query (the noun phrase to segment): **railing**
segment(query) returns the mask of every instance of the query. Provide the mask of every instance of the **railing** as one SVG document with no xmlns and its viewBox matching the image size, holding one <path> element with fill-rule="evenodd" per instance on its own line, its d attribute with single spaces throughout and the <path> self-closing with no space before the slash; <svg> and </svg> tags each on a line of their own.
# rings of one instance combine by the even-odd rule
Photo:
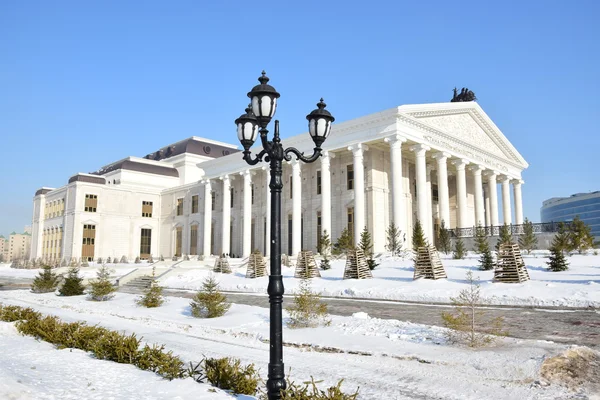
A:
<svg viewBox="0 0 600 400">
<path fill-rule="evenodd" d="M 558 231 L 559 226 L 559 222 L 551 222 L 549 223 L 533 223 L 533 230 L 534 234 L 549 233 L 553 233 Z M 451 237 L 475 237 L 477 227 L 468 227 L 466 228 L 460 228 L 448 229 Z M 488 226 L 482 228 L 487 236 L 499 236 L 502 226 Z M 508 226 L 512 235 L 522 235 L 524 232 L 524 225 L 514 225 L 512 224 Z"/>
</svg>

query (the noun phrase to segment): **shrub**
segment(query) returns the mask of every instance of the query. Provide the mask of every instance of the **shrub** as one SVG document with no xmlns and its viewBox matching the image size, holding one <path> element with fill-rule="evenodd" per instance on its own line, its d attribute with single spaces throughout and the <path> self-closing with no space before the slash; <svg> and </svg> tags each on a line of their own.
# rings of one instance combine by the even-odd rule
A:
<svg viewBox="0 0 600 400">
<path fill-rule="evenodd" d="M 342 392 L 341 387 L 343 379 L 338 382 L 337 385 L 329 387 L 325 390 L 318 389 L 317 384 L 322 381 L 315 381 L 311 375 L 311 380 L 308 382 L 304 382 L 300 385 L 288 379 L 287 382 L 287 389 L 281 392 L 281 399 L 284 400 L 356 400 L 358 396 L 359 388 L 354 393 L 350 394 Z"/>
<path fill-rule="evenodd" d="M 93 345 L 91 350 L 97 358 L 123 363 L 134 364 L 137 358 L 137 354 L 140 343 L 140 339 L 138 339 L 134 333 L 128 336 L 115 331 L 107 331 L 104 335 L 100 336 Z"/>
<path fill-rule="evenodd" d="M 0 320 L 6 322 L 13 322 L 21 320 L 37 319 L 41 318 L 41 313 L 37 312 L 31 308 L 24 308 L 17 306 L 8 305 L 4 305 L 0 304 Z"/>
<path fill-rule="evenodd" d="M 124 255 L 123 255 L 120 260 L 120 263 L 127 264 L 128 262 L 128 260 L 126 256 Z M 116 261 L 115 262 L 116 264 Z"/>
<path fill-rule="evenodd" d="M 230 390 L 236 394 L 242 394 L 253 395 L 256 393 L 260 379 L 258 373 L 254 364 L 250 364 L 245 366 L 241 366 L 241 360 L 233 358 L 209 358 L 202 361 L 206 378 L 211 384 L 224 390 Z"/>
<path fill-rule="evenodd" d="M 56 274 L 52 271 L 52 267 L 49 265 L 43 265 L 43 271 L 40 271 L 39 275 L 35 277 L 30 290 L 34 293 L 47 293 L 55 291 L 59 283 L 61 278 Z"/>
<path fill-rule="evenodd" d="M 184 377 L 185 373 L 183 361 L 178 356 L 173 355 L 172 351 L 165 352 L 164 345 L 159 346 L 157 345 L 146 345 L 137 353 L 136 365 L 141 369 L 151 371 L 169 380 L 171 380 Z"/>
<path fill-rule="evenodd" d="M 71 266 L 69 269 L 66 277 L 63 284 L 59 290 L 59 294 L 63 296 L 75 296 L 84 294 L 85 288 L 82 282 L 83 278 L 79 276 L 79 268 Z"/>
<path fill-rule="evenodd" d="M 190 303 L 192 315 L 197 318 L 213 318 L 223 316 L 229 309 L 231 305 L 224 294 L 220 292 L 218 283 L 215 277 L 211 275 L 204 280 L 202 284 L 202 289 L 195 295 Z"/>
<path fill-rule="evenodd" d="M 310 285 L 310 279 L 301 279 L 299 292 L 294 295 L 293 304 L 286 309 L 290 316 L 287 325 L 290 328 L 298 328 L 315 327 L 321 325 L 329 325 L 331 321 L 328 318 L 327 305 L 321 301 L 319 294 L 312 292 Z"/>
<path fill-rule="evenodd" d="M 137 264 L 141 263 L 140 257 L 138 256 L 137 255 L 134 261 L 135 264 Z"/>
<path fill-rule="evenodd" d="M 153 308 L 161 306 L 164 302 L 164 298 L 162 294 L 163 289 L 157 282 L 155 278 L 155 267 L 153 267 L 152 274 L 152 280 L 149 288 L 145 289 L 144 294 L 136 300 L 136 303 L 141 306 L 148 308 Z"/>
<path fill-rule="evenodd" d="M 114 297 L 114 293 L 116 290 L 109 278 L 111 270 L 103 263 L 101 267 L 97 272 L 97 278 L 89 282 L 90 286 L 90 290 L 88 294 L 90 299 L 96 301 L 104 301 L 109 300 Z"/>
</svg>

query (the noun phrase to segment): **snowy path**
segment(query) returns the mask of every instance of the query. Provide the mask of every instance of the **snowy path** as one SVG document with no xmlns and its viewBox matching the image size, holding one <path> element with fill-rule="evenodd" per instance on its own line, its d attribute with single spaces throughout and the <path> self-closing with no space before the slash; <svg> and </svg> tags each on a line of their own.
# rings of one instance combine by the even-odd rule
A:
<svg viewBox="0 0 600 400">
<path fill-rule="evenodd" d="M 471 351 L 435 344 L 423 337 L 417 336 L 427 328 L 414 327 L 416 333 L 396 339 L 384 331 L 402 322 L 335 317 L 332 327 L 307 330 L 285 331 L 285 340 L 297 343 L 310 343 L 358 351 L 371 351 L 371 356 L 325 353 L 286 347 L 284 351 L 286 368 L 292 368 L 292 378 L 303 381 L 311 376 L 324 380 L 324 384 L 334 384 L 337 379 L 346 378 L 343 387 L 347 392 L 360 385 L 361 399 L 554 399 L 567 395 L 558 387 L 542 388 L 531 386 L 542 359 L 550 353 L 558 350 L 561 346 L 539 343 L 522 344 L 510 340 L 502 347 L 489 350 Z M 186 360 L 198 361 L 205 356 L 236 356 L 246 363 L 255 363 L 265 375 L 268 356 L 268 345 L 258 339 L 268 336 L 268 313 L 257 307 L 234 305 L 228 316 L 213 320 L 198 320 L 188 316 L 187 300 L 171 298 L 168 305 L 154 310 L 141 309 L 133 306 L 133 296 L 120 292 L 114 300 L 101 304 L 85 301 L 84 297 L 63 298 L 52 295 L 33 295 L 24 291 L 0 292 L 0 302 L 32 307 L 46 313 L 57 315 L 66 320 L 83 320 L 115 329 L 135 332 L 149 342 L 162 343 Z M 436 336 L 436 330 L 428 330 L 425 335 Z"/>
</svg>

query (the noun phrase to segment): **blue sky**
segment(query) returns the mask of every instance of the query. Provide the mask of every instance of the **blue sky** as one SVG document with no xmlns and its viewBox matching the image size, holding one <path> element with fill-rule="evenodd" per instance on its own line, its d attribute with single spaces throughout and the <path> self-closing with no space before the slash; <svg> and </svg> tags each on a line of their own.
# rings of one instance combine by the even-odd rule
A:
<svg viewBox="0 0 600 400">
<path fill-rule="evenodd" d="M 322 95 L 339 122 L 403 104 L 449 101 L 452 88 L 466 86 L 476 92 L 479 103 L 531 165 L 524 173 L 524 215 L 537 222 L 543 199 L 600 189 L 597 166 L 600 144 L 597 122 L 600 106 L 600 23 L 599 1 L 498 1 L 494 2 L 448 1 L 291 2 L 279 1 L 247 2 L 49 1 L 0 2 L 0 142 L 2 169 L 0 180 L 0 233 L 19 231 L 31 221 L 34 190 L 42 186 L 61 187 L 73 173 L 88 172 L 128 155 L 142 156 L 162 146 L 193 135 L 237 143 L 233 122 L 247 104 L 246 94 L 264 68 L 281 95 L 278 111 L 283 137 L 307 131 L 305 117 Z"/>
</svg>

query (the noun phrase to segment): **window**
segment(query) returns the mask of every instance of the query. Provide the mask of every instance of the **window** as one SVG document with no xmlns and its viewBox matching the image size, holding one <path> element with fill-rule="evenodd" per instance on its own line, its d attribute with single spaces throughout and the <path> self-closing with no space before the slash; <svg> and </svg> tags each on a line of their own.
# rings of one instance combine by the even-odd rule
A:
<svg viewBox="0 0 600 400">
<path fill-rule="evenodd" d="M 199 196 L 197 195 L 193 195 L 192 198 L 191 213 L 193 214 L 198 213 L 198 204 L 199 204 L 198 200 Z"/>
<path fill-rule="evenodd" d="M 198 234 L 198 225 L 191 225 L 190 230 L 190 255 L 197 255 Z"/>
<path fill-rule="evenodd" d="M 287 255 L 291 255 L 292 251 L 292 237 L 293 223 L 292 216 L 290 213 L 288 216 L 288 250 Z"/>
<path fill-rule="evenodd" d="M 211 208 L 214 212 L 215 209 L 216 199 L 216 192 L 212 191 L 211 194 Z"/>
<path fill-rule="evenodd" d="M 183 198 L 179 198 L 178 200 L 177 198 L 177 206 L 176 215 L 179 216 L 183 215 Z"/>
<path fill-rule="evenodd" d="M 353 165 L 351 164 L 349 165 L 347 165 L 347 190 L 353 190 L 354 184 L 353 186 L 354 180 L 354 174 Z"/>
<path fill-rule="evenodd" d="M 175 253 L 174 255 L 178 257 L 181 256 L 182 250 L 182 227 L 178 227 L 176 228 L 175 247 Z"/>
<path fill-rule="evenodd" d="M 233 208 L 234 206 L 234 191 L 233 187 L 231 188 L 230 189 L 230 207 Z"/>
<path fill-rule="evenodd" d="M 255 188 L 254 184 L 251 184 L 251 204 L 254 204 L 254 200 Z"/>
<path fill-rule="evenodd" d="M 347 228 L 352 239 L 354 240 L 354 207 L 349 207 L 351 208 L 347 208 Z"/>
<path fill-rule="evenodd" d="M 153 203 L 149 201 L 142 201 L 142 217 L 147 217 L 151 218 L 152 217 L 153 207 Z"/>
<path fill-rule="evenodd" d="M 96 212 L 97 208 L 97 195 L 90 194 L 86 194 L 85 197 L 84 211 L 89 212 Z"/>
<path fill-rule="evenodd" d="M 290 197 L 288 198 L 292 199 L 293 197 L 293 177 L 290 175 L 289 181 L 290 193 L 289 192 Z"/>
<path fill-rule="evenodd" d="M 432 185 L 432 201 L 437 203 L 438 201 L 439 203 L 439 194 L 437 185 Z"/>
<path fill-rule="evenodd" d="M 319 169 L 316 173 L 317 192 L 317 195 L 320 195 L 321 193 L 321 172 Z"/>
<path fill-rule="evenodd" d="M 322 222 L 321 213 L 319 210 L 317 213 L 317 250 L 320 254 L 321 252 L 321 246 L 322 228 Z"/>
<path fill-rule="evenodd" d="M 140 253 L 140 259 L 146 260 L 150 258 L 151 252 L 151 238 L 152 230 L 150 229 L 142 228 L 141 230 Z"/>
<path fill-rule="evenodd" d="M 83 227 L 82 255 L 82 257 L 88 261 L 92 261 L 94 257 L 96 226 L 89 224 L 85 224 Z"/>
</svg>

